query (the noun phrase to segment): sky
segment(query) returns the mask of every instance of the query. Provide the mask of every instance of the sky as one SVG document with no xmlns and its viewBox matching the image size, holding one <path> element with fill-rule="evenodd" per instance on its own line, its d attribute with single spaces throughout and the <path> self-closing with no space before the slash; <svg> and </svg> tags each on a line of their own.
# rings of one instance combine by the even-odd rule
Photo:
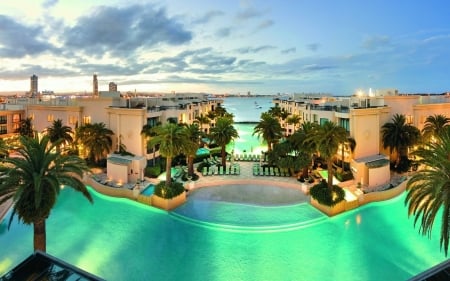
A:
<svg viewBox="0 0 450 281">
<path fill-rule="evenodd" d="M 353 0 L 227 0 L 174 0 L 160 1 L 130 0 L 92 0 L 86 1 L 64 0 L 0 0 L 0 92 L 25 92 L 30 90 L 30 76 L 36 74 L 39 78 L 39 91 L 50 90 L 56 92 L 92 92 L 92 74 L 97 73 L 100 91 L 107 91 L 109 82 L 115 82 L 120 92 L 202 92 L 216 94 L 328 93 L 335 95 L 351 95 L 359 91 L 367 92 L 384 89 L 397 89 L 402 93 L 442 93 L 450 90 L 450 23 L 448 17 L 450 0 L 373 0 L 369 1 Z"/>
</svg>

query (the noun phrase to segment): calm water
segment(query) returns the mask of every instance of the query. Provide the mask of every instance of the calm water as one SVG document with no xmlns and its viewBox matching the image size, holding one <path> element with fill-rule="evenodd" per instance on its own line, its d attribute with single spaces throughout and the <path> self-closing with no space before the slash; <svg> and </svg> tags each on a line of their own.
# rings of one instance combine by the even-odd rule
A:
<svg viewBox="0 0 450 281">
<path fill-rule="evenodd" d="M 276 220 L 278 215 L 282 223 L 287 217 L 294 226 L 290 228 L 268 225 L 262 228 L 259 223 L 253 230 L 250 224 L 244 229 L 221 226 L 221 220 L 214 224 L 204 224 L 123 199 L 109 198 L 93 192 L 95 202 L 92 206 L 80 195 L 69 189 L 64 189 L 47 223 L 49 253 L 108 280 L 319 280 L 404 280 L 444 260 L 444 255 L 439 252 L 438 235 L 434 232 L 431 240 L 418 235 L 407 216 L 402 197 L 364 207 L 333 218 L 323 218 L 310 206 L 306 204 L 304 212 L 311 213 L 312 217 L 300 215 L 297 219 L 291 214 L 298 209 L 285 210 L 285 214 L 266 208 L 257 210 L 265 220 Z M 9 232 L 4 221 L 0 226 L 0 276 L 31 254 L 32 249 L 32 228 L 14 222 Z M 250 211 L 242 204 L 218 202 L 217 210 L 231 210 L 230 216 L 237 216 Z M 231 211 L 238 209 L 238 213 Z"/>
<path fill-rule="evenodd" d="M 261 96 L 256 98 L 238 97 L 228 97 L 224 99 L 223 105 L 228 112 L 234 114 L 235 118 L 234 117 L 235 122 L 259 122 L 261 113 L 267 111 L 275 105 L 272 103 L 273 97 L 267 97 Z"/>
</svg>

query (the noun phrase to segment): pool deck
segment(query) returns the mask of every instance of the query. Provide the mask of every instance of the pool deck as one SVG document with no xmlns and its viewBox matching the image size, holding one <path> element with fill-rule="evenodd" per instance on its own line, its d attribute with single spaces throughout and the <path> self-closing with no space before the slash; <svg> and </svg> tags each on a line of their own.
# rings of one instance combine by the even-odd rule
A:
<svg viewBox="0 0 450 281">
<path fill-rule="evenodd" d="M 12 201 L 11 199 L 7 201 L 0 205 L 0 222 L 1 222 L 8 211 L 12 205 Z"/>
<path fill-rule="evenodd" d="M 233 174 L 227 175 L 221 175 L 217 174 L 205 176 L 197 172 L 199 175 L 199 179 L 190 183 L 185 184 L 187 190 L 191 191 L 192 190 L 203 187 L 214 186 L 226 184 L 269 184 L 273 183 L 281 187 L 294 188 L 306 193 L 306 188 L 314 184 L 306 184 L 299 182 L 295 176 L 271 176 L 253 175 L 253 165 L 258 162 L 244 161 L 237 161 L 234 163 L 239 164 L 240 169 L 240 173 L 237 175 Z M 231 165 L 227 161 L 227 166 Z"/>
</svg>

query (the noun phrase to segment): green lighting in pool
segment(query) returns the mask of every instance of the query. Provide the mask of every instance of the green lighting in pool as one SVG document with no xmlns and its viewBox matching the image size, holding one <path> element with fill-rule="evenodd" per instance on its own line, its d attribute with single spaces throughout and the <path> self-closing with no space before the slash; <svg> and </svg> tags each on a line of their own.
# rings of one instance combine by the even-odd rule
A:
<svg viewBox="0 0 450 281">
<path fill-rule="evenodd" d="M 232 280 L 405 280 L 446 259 L 443 253 L 439 252 L 439 234 L 433 231 L 431 239 L 419 235 L 413 224 L 412 219 L 408 219 L 403 196 L 387 201 L 368 205 L 335 217 L 308 221 L 296 227 L 275 229 L 271 231 L 254 229 L 231 231 L 219 223 L 208 225 L 192 222 L 166 212 L 125 199 L 111 198 L 93 192 L 94 204 L 90 204 L 81 196 L 70 189 L 64 189 L 47 223 L 48 253 L 108 280 Z M 13 222 L 10 231 L 6 229 L 7 219 L 0 224 L 0 276 L 32 253 L 32 227 Z M 229 220 L 247 211 L 244 204 L 220 202 L 227 205 L 219 216 Z M 260 208 L 262 218 L 271 218 L 271 208 Z M 202 207 L 197 208 L 192 201 L 191 215 L 205 211 Z M 278 216 L 294 217 L 287 208 L 285 213 Z M 303 208 L 313 208 L 308 204 Z M 307 212 L 316 212 L 312 209 Z"/>
</svg>

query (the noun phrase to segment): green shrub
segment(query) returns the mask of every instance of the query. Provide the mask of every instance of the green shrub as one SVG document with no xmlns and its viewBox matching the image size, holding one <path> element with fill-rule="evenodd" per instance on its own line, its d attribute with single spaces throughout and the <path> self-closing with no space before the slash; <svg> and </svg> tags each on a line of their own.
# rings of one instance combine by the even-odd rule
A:
<svg viewBox="0 0 450 281">
<path fill-rule="evenodd" d="M 320 204 L 332 207 L 343 200 L 344 200 L 345 196 L 345 191 L 340 187 L 336 185 L 333 185 L 331 190 L 329 189 L 327 184 L 326 181 L 322 181 L 318 184 L 313 186 L 310 190 L 310 194 L 313 199 L 317 200 Z"/>
<path fill-rule="evenodd" d="M 184 187 L 182 183 L 178 182 L 171 182 L 171 185 L 167 187 L 165 181 L 162 181 L 156 185 L 154 190 L 154 194 L 162 198 L 169 199 L 173 198 L 179 195 L 184 192 Z"/>
<path fill-rule="evenodd" d="M 146 167 L 144 171 L 144 175 L 147 177 L 154 178 L 158 177 L 161 173 L 161 170 L 160 166 L 149 166 L 151 167 Z"/>
<path fill-rule="evenodd" d="M 353 175 L 351 171 L 343 171 L 345 172 L 336 173 L 336 175 L 335 175 L 338 180 L 342 182 L 347 181 L 353 179 Z"/>
</svg>

